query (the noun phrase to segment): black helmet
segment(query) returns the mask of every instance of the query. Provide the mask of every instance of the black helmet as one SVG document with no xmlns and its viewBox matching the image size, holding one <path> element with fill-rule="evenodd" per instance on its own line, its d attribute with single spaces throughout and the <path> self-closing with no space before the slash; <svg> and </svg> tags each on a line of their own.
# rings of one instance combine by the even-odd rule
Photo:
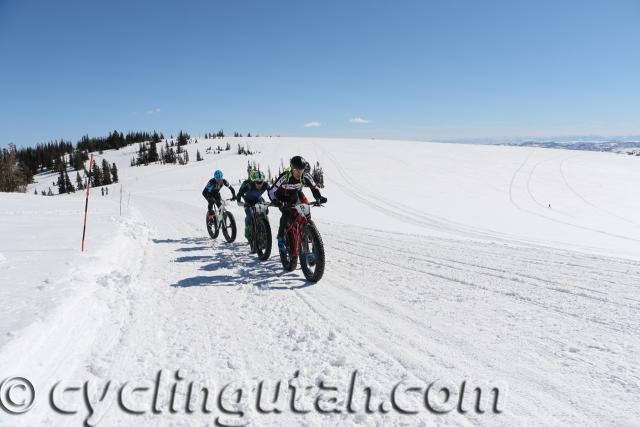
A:
<svg viewBox="0 0 640 427">
<path fill-rule="evenodd" d="M 305 170 L 303 171 L 308 171 L 310 167 L 308 163 L 303 157 L 299 156 L 295 156 L 290 159 L 290 164 L 291 168 L 296 169 Z"/>
</svg>

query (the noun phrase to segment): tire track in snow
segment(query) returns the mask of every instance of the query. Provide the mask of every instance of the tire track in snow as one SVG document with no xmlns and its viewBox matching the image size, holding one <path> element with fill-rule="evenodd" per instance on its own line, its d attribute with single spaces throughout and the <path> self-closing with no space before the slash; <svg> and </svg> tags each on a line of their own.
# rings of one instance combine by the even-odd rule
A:
<svg viewBox="0 0 640 427">
<path fill-rule="evenodd" d="M 550 306 L 542 301 L 537 300 L 514 291 L 500 290 L 491 288 L 485 285 L 481 285 L 468 280 L 461 279 L 422 269 L 391 262 L 387 260 L 385 264 L 399 269 L 422 274 L 432 277 L 444 280 L 451 283 L 475 290 L 481 290 L 512 299 L 527 304 L 531 304 L 556 313 L 587 321 L 608 329 L 615 331 L 620 331 L 622 327 L 615 327 L 599 319 L 591 317 L 586 318 L 575 313 L 568 312 L 560 308 Z M 366 255 L 337 247 L 333 247 L 335 249 L 344 254 L 361 258 L 367 260 L 371 263 L 380 263 L 379 259 L 373 256 Z"/>
<path fill-rule="evenodd" d="M 443 231 L 447 231 L 455 235 L 469 236 L 484 239 L 499 240 L 508 239 L 508 235 L 491 230 L 486 231 L 456 223 L 434 215 L 430 215 L 397 202 L 392 204 L 385 200 L 355 184 L 335 157 L 329 151 L 324 150 L 325 155 L 330 159 L 344 180 L 344 184 L 329 177 L 328 180 L 339 187 L 354 199 L 390 217 L 403 222 L 434 230 Z M 399 210 L 398 207 L 402 208 L 406 213 Z"/>
<path fill-rule="evenodd" d="M 637 227 L 640 227 L 640 224 L 634 221 L 624 217 L 616 214 L 593 203 L 588 200 L 571 185 L 565 175 L 563 168 L 565 162 L 573 158 L 577 158 L 579 156 L 573 156 L 571 157 L 567 157 L 562 160 L 559 167 L 560 174 L 565 185 L 572 193 L 586 204 L 595 209 L 598 210 Z"/>
<path fill-rule="evenodd" d="M 586 294 L 585 292 L 598 292 L 591 289 L 575 285 L 557 282 L 535 276 L 515 272 L 516 277 L 509 277 L 504 274 L 514 274 L 510 271 L 470 263 L 453 259 L 435 260 L 432 255 L 427 258 L 411 255 L 409 259 L 412 261 L 417 261 L 433 265 L 437 267 L 443 267 L 457 271 L 463 271 L 469 274 L 488 277 L 530 286 L 537 289 L 545 289 L 549 291 L 558 292 L 575 296 L 590 299 L 602 303 L 639 310 L 640 307 L 632 304 L 625 304 L 613 301 L 603 297 Z M 415 254 L 421 251 L 407 250 L 411 248 L 395 248 L 387 245 L 383 245 L 369 241 L 365 243 L 355 244 L 347 240 L 342 239 L 338 236 L 334 235 L 332 241 L 344 245 L 350 246 L 355 249 L 374 246 L 383 249 L 387 255 L 390 251 L 404 258 L 407 253 Z M 580 289 L 577 291 L 569 291 L 566 287 Z M 525 280 L 526 279 L 534 280 L 542 283 L 536 283 Z M 482 271 L 484 270 L 489 270 L 492 272 Z M 449 262 L 454 264 L 447 264 Z"/>
<path fill-rule="evenodd" d="M 515 203 L 513 196 L 513 190 L 515 179 L 518 174 L 528 161 L 530 156 L 533 152 L 533 150 L 530 154 L 514 173 L 511 180 L 510 187 L 510 199 L 513 205 L 523 212 L 554 222 L 575 228 L 600 234 L 619 239 L 640 243 L 640 239 L 637 239 L 595 228 L 584 226 L 569 222 L 547 216 L 529 209 L 526 209 Z M 534 199 L 536 203 L 538 202 Z"/>
</svg>

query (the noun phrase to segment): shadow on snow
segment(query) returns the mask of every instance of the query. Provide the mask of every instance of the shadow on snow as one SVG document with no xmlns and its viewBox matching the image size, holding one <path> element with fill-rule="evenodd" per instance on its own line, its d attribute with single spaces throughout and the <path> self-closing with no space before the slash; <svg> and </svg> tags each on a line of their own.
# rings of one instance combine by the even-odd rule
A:
<svg viewBox="0 0 640 427">
<path fill-rule="evenodd" d="M 306 288 L 314 284 L 301 277 L 301 271 L 285 272 L 282 268 L 277 250 L 273 251 L 270 259 L 261 262 L 255 254 L 249 254 L 247 243 L 236 242 L 230 243 L 214 240 L 207 237 L 189 237 L 180 239 L 153 239 L 153 243 L 177 245 L 176 252 L 189 252 L 202 251 L 208 253 L 200 255 L 178 256 L 172 262 L 185 263 L 201 263 L 199 270 L 205 272 L 213 272 L 220 271 L 220 274 L 206 275 L 198 275 L 183 279 L 170 286 L 174 287 L 185 288 L 196 286 L 226 286 L 251 285 L 264 290 L 292 290 Z"/>
</svg>

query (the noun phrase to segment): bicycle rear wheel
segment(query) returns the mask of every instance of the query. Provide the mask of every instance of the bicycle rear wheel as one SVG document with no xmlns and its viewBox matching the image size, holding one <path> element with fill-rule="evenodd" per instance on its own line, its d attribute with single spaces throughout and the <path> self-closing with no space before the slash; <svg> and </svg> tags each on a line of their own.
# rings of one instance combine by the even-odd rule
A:
<svg viewBox="0 0 640 427">
<path fill-rule="evenodd" d="M 219 233 L 219 227 L 217 226 L 217 222 L 215 214 L 214 213 L 213 220 L 215 222 L 211 225 L 209 225 L 208 216 L 209 214 L 208 211 L 205 220 L 206 227 L 209 235 L 212 239 L 216 239 Z"/>
<path fill-rule="evenodd" d="M 268 259 L 270 255 L 272 246 L 272 236 L 271 232 L 270 225 L 267 219 L 263 217 L 259 217 L 255 220 L 257 220 L 255 229 L 256 231 L 256 236 L 252 236 L 256 251 L 258 255 L 259 259 L 263 261 Z"/>
</svg>

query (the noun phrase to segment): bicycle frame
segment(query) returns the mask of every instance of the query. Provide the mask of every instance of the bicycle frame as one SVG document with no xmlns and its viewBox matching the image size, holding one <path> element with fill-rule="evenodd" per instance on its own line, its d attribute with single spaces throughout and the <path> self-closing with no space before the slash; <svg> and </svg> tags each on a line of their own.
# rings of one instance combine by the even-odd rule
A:
<svg viewBox="0 0 640 427">
<path fill-rule="evenodd" d="M 222 221 L 224 212 L 226 212 L 227 200 L 228 199 L 223 199 L 225 200 L 221 200 L 220 207 L 217 207 L 217 205 L 213 204 L 214 215 L 217 220 L 217 224 L 220 225 Z"/>
<path fill-rule="evenodd" d="M 257 235 L 257 226 L 258 220 L 262 217 L 267 218 L 268 207 L 269 205 L 265 203 L 257 203 L 250 207 L 252 216 L 251 227 L 252 235 L 255 236 Z"/>
<path fill-rule="evenodd" d="M 291 249 L 291 254 L 294 258 L 299 255 L 298 250 L 300 242 L 302 238 L 301 234 L 302 230 L 309 222 L 307 216 L 310 212 L 310 206 L 305 204 L 298 204 L 291 207 L 291 208 L 294 213 L 294 217 L 289 225 L 288 232 L 291 237 L 291 242 L 293 246 Z"/>
</svg>

